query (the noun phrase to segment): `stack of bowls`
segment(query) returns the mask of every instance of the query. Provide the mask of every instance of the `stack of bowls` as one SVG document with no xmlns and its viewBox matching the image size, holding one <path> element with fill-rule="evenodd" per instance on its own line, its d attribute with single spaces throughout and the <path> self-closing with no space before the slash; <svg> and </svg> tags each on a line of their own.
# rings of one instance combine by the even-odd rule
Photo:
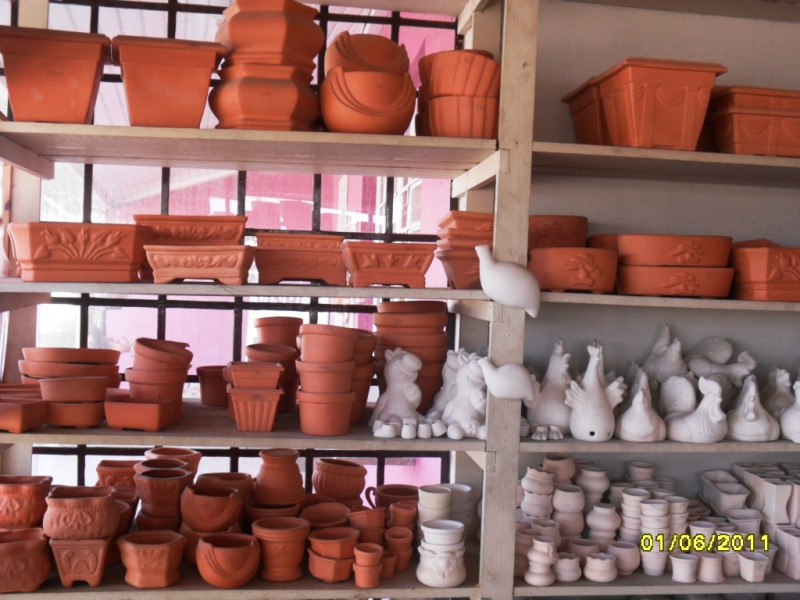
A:
<svg viewBox="0 0 800 600">
<path fill-rule="evenodd" d="M 384 542 L 387 549 L 395 553 L 397 557 L 397 562 L 395 568 L 396 571 L 404 571 L 408 569 L 410 563 L 410 559 L 413 552 L 412 543 L 414 539 L 414 535 L 407 527 L 392 527 L 387 529 L 384 535 Z"/>
<path fill-rule="evenodd" d="M 238 431 L 259 432 L 268 432 L 272 431 L 280 399 L 285 395 L 279 384 L 285 368 L 278 362 L 257 362 L 229 363 L 223 371 L 223 377 L 228 380 L 227 391 L 230 398 L 228 405 L 229 417 L 232 410 Z"/>
<path fill-rule="evenodd" d="M 388 38 L 379 35 L 367 34 L 351 35 L 345 30 L 332 41 L 325 54 L 325 79 L 321 87 L 321 109 L 326 126 L 330 131 L 348 133 L 392 134 L 401 135 L 406 131 L 414 113 L 416 92 L 413 81 L 408 73 L 409 61 L 405 48 Z"/>
<path fill-rule="evenodd" d="M 420 524 L 424 524 L 428 521 L 449 519 L 452 491 L 448 488 L 441 485 L 428 485 L 419 487 L 419 499 L 417 507 L 418 511 L 418 519 Z"/>
<path fill-rule="evenodd" d="M 133 367 L 125 370 L 126 380 L 129 384 L 131 398 L 155 398 L 172 400 L 174 402 L 173 423 L 181 421 L 183 389 L 193 355 L 186 343 L 145 338 L 140 338 L 135 341 Z"/>
<path fill-rule="evenodd" d="M 73 378 L 45 379 L 39 380 L 42 399 L 47 402 L 47 409 L 45 421 L 49 426 L 58 426 L 84 428 L 100 425 L 104 418 L 104 403 L 107 391 L 108 377 L 75 377 Z"/>
<path fill-rule="evenodd" d="M 447 562 L 448 570 L 447 587 L 460 585 L 466 578 L 466 570 L 464 563 L 465 544 L 463 540 L 464 530 L 463 524 L 456 521 L 446 520 L 435 520 L 422 523 L 423 539 L 419 547 L 420 561 L 416 574 L 419 581 L 424 584 L 433 587 L 443 587 L 443 582 L 439 571 L 436 567 L 443 561 Z"/>
<path fill-rule="evenodd" d="M 136 519 L 139 530 L 170 530 L 178 532 L 181 526 L 181 497 L 184 490 L 194 479 L 193 473 L 189 470 L 173 468 L 157 468 L 137 472 L 134 476 L 134 480 L 138 494 L 141 500 L 141 509 Z"/>
<path fill-rule="evenodd" d="M 278 385 L 283 391 L 279 401 L 279 411 L 284 412 L 291 410 L 295 405 L 298 379 L 296 366 L 295 362 L 299 354 L 294 343 L 290 345 L 279 345 L 271 343 L 258 343 L 250 345 L 245 348 L 245 353 L 248 363 L 279 363 L 283 368 Z M 230 411 L 229 417 L 234 418 Z"/>
<path fill-rule="evenodd" d="M 297 339 L 300 327 L 303 323 L 303 319 L 296 317 L 264 317 L 257 319 L 254 323 L 258 336 L 257 343 L 290 347 L 297 350 Z M 277 410 L 282 413 L 288 411 L 296 405 L 296 389 L 297 385 L 295 376 L 293 388 L 289 394 L 283 394 Z"/>
<path fill-rule="evenodd" d="M 361 543 L 355 546 L 355 563 L 353 567 L 355 574 L 355 582 L 357 587 L 362 588 L 374 588 L 378 586 L 380 581 L 383 568 L 382 561 L 384 553 L 384 549 L 381 545 L 368 543 Z"/>
<path fill-rule="evenodd" d="M 359 531 L 353 528 L 341 526 L 312 530 L 308 538 L 311 546 L 308 550 L 309 556 L 309 569 L 312 575 L 327 582 L 343 581 L 349 579 L 355 558 L 355 549 L 359 539 Z"/>
<path fill-rule="evenodd" d="M 620 541 L 639 542 L 642 532 L 641 514 L 641 502 L 650 498 L 651 496 L 650 492 L 644 489 L 631 487 L 623 490 L 622 493 L 621 513 L 622 523 L 618 533 Z"/>
<path fill-rule="evenodd" d="M 69 377 L 107 377 L 107 388 L 119 388 L 122 379 L 119 374 L 118 363 L 120 355 L 119 351 L 106 349 L 42 348 L 29 347 L 22 349 L 23 359 L 18 362 L 22 383 L 35 384 L 41 379 L 47 379 Z"/>
<path fill-rule="evenodd" d="M 350 419 L 350 426 L 360 423 L 363 417 L 376 368 L 374 357 L 374 352 L 377 345 L 376 335 L 359 329 L 359 336 L 356 341 L 354 352 L 354 359 L 355 365 L 352 377 L 352 390 L 355 395 L 351 408 Z"/>
<path fill-rule="evenodd" d="M 447 355 L 449 341 L 448 336 L 444 329 L 448 321 L 447 306 L 445 302 L 437 301 L 415 301 L 413 302 L 385 302 L 378 304 L 378 314 L 374 315 L 377 343 L 375 352 L 376 358 L 376 371 L 381 394 L 385 391 L 386 385 L 382 374 L 386 363 L 385 351 L 400 348 L 417 356 L 423 364 L 415 382 L 422 392 L 422 399 L 416 411 L 425 415 L 432 406 L 434 397 L 443 384 L 442 371 Z"/>
<path fill-rule="evenodd" d="M 468 485 L 456 483 L 442 483 L 441 486 L 451 490 L 450 501 L 449 519 L 464 523 L 466 529 L 469 529 L 471 521 L 472 505 L 472 488 Z"/>
<path fill-rule="evenodd" d="M 687 532 L 688 526 L 688 521 L 689 517 L 688 508 L 689 501 L 684 497 L 674 496 L 668 496 L 664 499 L 669 502 L 669 539 L 671 540 L 674 535 L 681 535 Z"/>
</svg>

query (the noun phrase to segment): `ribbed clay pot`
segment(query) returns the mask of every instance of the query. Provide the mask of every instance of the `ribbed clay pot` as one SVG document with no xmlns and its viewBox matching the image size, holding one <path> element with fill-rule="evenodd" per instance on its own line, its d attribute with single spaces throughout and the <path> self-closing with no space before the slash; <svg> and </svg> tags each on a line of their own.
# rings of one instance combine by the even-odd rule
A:
<svg viewBox="0 0 800 600">
<path fill-rule="evenodd" d="M 299 503 L 305 496 L 302 477 L 296 461 L 299 457 L 299 452 L 293 449 L 273 448 L 260 451 L 259 455 L 263 462 L 256 480 L 254 497 L 257 502 L 270 505 L 293 505 Z"/>
<path fill-rule="evenodd" d="M 158 447 L 146 451 L 144 456 L 148 459 L 173 458 L 187 462 L 193 475 L 196 475 L 202 455 L 200 452 L 188 448 L 170 447 Z"/>
<path fill-rule="evenodd" d="M 296 361 L 296 367 L 299 374 L 301 388 L 304 392 L 317 393 L 346 393 L 352 391 L 353 371 L 355 367 L 355 361 L 351 361 L 332 363 L 311 363 L 303 361 Z"/>
<path fill-rule="evenodd" d="M 197 563 L 196 556 L 196 550 L 200 539 L 209 534 L 206 532 L 198 532 L 189 527 L 185 522 L 181 522 L 178 532 L 186 538 L 187 542 L 183 554 L 189 563 L 196 567 Z M 242 528 L 239 523 L 235 523 L 226 530 L 218 533 L 242 533 Z"/>
<path fill-rule="evenodd" d="M 0 570 L 4 575 L 0 580 L 0 593 L 31 592 L 38 590 L 42 583 L 48 579 L 52 568 L 48 540 L 41 528 L 31 528 L 0 532 Z"/>
<path fill-rule="evenodd" d="M 321 458 L 314 461 L 314 472 L 312 476 L 312 483 L 315 491 L 335 499 L 339 502 L 353 500 L 359 497 L 365 488 L 367 469 L 361 465 L 351 461 L 329 458 Z"/>
<path fill-rule="evenodd" d="M 192 481 L 192 474 L 184 471 L 174 470 L 152 470 L 134 475 L 136 487 L 142 503 L 142 511 L 147 515 L 153 517 L 173 518 L 180 516 L 181 496 L 184 490 Z"/>
<path fill-rule="evenodd" d="M 46 497 L 50 491 L 53 477 L 45 476 L 26 476 L 0 475 L 0 527 L 8 527 L 21 528 L 39 526 L 47 509 Z"/>
<path fill-rule="evenodd" d="M 360 335 L 359 330 L 329 325 L 305 324 L 300 327 L 300 337 L 302 341 L 301 354 L 301 360 L 311 363 L 332 363 L 352 361 L 356 342 Z"/>
<path fill-rule="evenodd" d="M 303 434 L 328 437 L 348 435 L 351 409 L 355 396 L 354 392 L 337 394 L 329 393 L 313 393 L 298 391 L 297 397 L 300 408 L 300 426 Z"/>
<path fill-rule="evenodd" d="M 144 531 L 129 534 L 122 537 L 117 541 L 122 559 L 126 569 L 125 582 L 136 588 L 162 588 L 170 586 L 181 578 L 178 570 L 187 541 L 184 536 L 170 531 Z"/>
<path fill-rule="evenodd" d="M 299 579 L 303 576 L 303 571 L 300 565 L 304 557 L 306 542 L 310 532 L 310 523 L 304 519 L 283 517 L 261 519 L 253 523 L 253 535 L 260 540 L 262 555 L 262 565 L 259 576 L 266 581 L 281 582 L 293 581 Z"/>
<path fill-rule="evenodd" d="M 47 506 L 43 521 L 43 530 L 50 538 L 58 540 L 80 540 L 110 538 L 115 532 L 119 523 L 119 511 L 116 507 L 113 488 L 105 486 L 55 486 L 46 498 Z"/>
<path fill-rule="evenodd" d="M 204 536 L 199 542 L 196 553 L 198 570 L 205 581 L 211 585 L 219 588 L 230 589 L 241 587 L 250 581 L 255 575 L 260 564 L 261 552 L 258 541 L 255 537 L 243 534 L 217 533 Z"/>
<path fill-rule="evenodd" d="M 326 75 L 333 68 L 340 67 L 344 72 L 355 71 L 369 71 L 402 75 L 409 71 L 409 58 L 405 47 L 383 36 L 372 34 L 351 34 L 347 31 L 343 31 L 330 43 L 325 56 L 325 71 Z"/>
<path fill-rule="evenodd" d="M 198 475 L 196 481 L 197 484 L 211 485 L 221 487 L 232 488 L 239 491 L 243 506 L 252 502 L 254 491 L 254 482 L 252 477 L 249 473 L 233 472 L 220 472 L 218 473 L 206 473 Z"/>
<path fill-rule="evenodd" d="M 196 367 L 200 385 L 201 403 L 212 406 L 227 406 L 228 402 L 228 398 L 225 380 L 223 376 L 223 370 L 227 367 L 223 366 L 201 366 L 203 367 Z"/>
<path fill-rule="evenodd" d="M 264 317 L 255 320 L 254 324 L 258 335 L 258 343 L 272 344 L 291 347 L 296 347 L 296 339 L 299 334 L 300 327 L 303 323 L 303 319 L 295 317 Z"/>
<path fill-rule="evenodd" d="M 226 530 L 235 523 L 239 521 L 242 510 L 242 502 L 240 493 L 236 489 L 200 484 L 191 484 L 184 489 L 181 496 L 180 509 L 183 520 L 195 531 L 212 533 Z"/>
</svg>

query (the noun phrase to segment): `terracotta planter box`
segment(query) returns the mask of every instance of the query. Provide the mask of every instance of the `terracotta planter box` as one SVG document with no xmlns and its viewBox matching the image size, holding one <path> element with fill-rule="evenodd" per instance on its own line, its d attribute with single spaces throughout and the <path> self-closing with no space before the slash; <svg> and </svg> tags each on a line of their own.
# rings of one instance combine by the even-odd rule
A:
<svg viewBox="0 0 800 600">
<path fill-rule="evenodd" d="M 588 218 L 581 216 L 555 215 L 536 215 L 529 217 L 529 231 L 528 246 L 529 250 L 536 248 L 574 248 L 586 246 L 588 230 Z"/>
<path fill-rule="evenodd" d="M 432 98 L 429 107 L 429 116 L 432 135 L 436 137 L 449 137 L 483 139 L 493 139 L 497 137 L 497 130 L 499 103 L 497 98 L 462 96 L 444 96 L 436 98 Z"/>
<path fill-rule="evenodd" d="M 286 280 L 299 281 L 317 281 L 338 286 L 346 286 L 347 272 L 342 257 L 341 243 L 345 240 L 342 236 L 289 234 L 256 233 L 257 247 L 255 260 L 258 268 L 260 284 L 276 284 Z"/>
<path fill-rule="evenodd" d="M 113 429 L 118 430 L 128 429 L 141 430 L 148 432 L 157 432 L 172 424 L 174 412 L 174 400 L 169 399 L 145 398 L 136 398 L 123 401 L 105 401 L 105 415 L 108 426 Z"/>
<path fill-rule="evenodd" d="M 2 53 L 10 101 L 16 121 L 71 123 L 86 124 L 91 123 L 104 65 L 111 63 L 110 40 L 104 35 L 71 32 L 47 29 L 1 26 L 0 31 L 0 53 Z"/>
<path fill-rule="evenodd" d="M 46 417 L 47 403 L 37 399 L 6 396 L 0 396 L 0 430 L 16 433 L 21 433 L 41 427 L 44 423 Z"/>
<path fill-rule="evenodd" d="M 104 407 L 105 402 L 85 403 L 71 403 L 47 402 L 45 422 L 49 427 L 71 427 L 79 429 L 85 429 L 98 426 L 103 422 L 105 416 Z"/>
<path fill-rule="evenodd" d="M 709 114 L 708 118 L 713 125 L 717 145 L 720 152 L 736 154 L 791 157 L 800 158 L 800 110 L 793 110 L 762 108 L 750 108 L 731 107 Z"/>
<path fill-rule="evenodd" d="M 741 86 L 714 87 L 709 105 L 709 114 L 727 108 L 747 108 L 774 109 L 796 111 L 800 111 L 800 91 L 775 89 Z"/>
<path fill-rule="evenodd" d="M 279 362 L 273 362 L 275 363 L 255 361 L 257 362 L 230 362 L 226 367 L 223 376 L 227 382 L 232 383 L 235 388 L 246 388 L 277 389 L 279 381 L 285 369 Z"/>
<path fill-rule="evenodd" d="M 463 96 L 493 98 L 499 98 L 501 77 L 501 68 L 499 63 L 490 58 L 467 51 L 461 50 L 438 52 L 433 61 L 430 77 L 430 99 L 451 96 Z"/>
<path fill-rule="evenodd" d="M 347 31 L 343 31 L 331 42 L 326 51 L 325 58 L 325 72 L 326 76 L 333 68 L 340 67 L 344 72 L 357 71 L 366 71 L 388 73 L 403 75 L 409 71 L 409 59 L 405 47 L 384 36 L 372 34 L 358 34 L 352 35 Z"/>
<path fill-rule="evenodd" d="M 652 59 L 629 58 L 597 77 L 594 84 L 599 86 L 611 144 L 617 146 L 682 150 L 694 151 L 701 130 L 716 76 L 727 72 L 726 68 L 718 64 Z"/>
<path fill-rule="evenodd" d="M 734 249 L 732 253 L 732 261 L 735 271 L 735 279 L 734 294 L 737 299 L 771 301 L 800 301 L 800 248 L 785 248 L 763 247 L 761 248 L 744 248 Z"/>
<path fill-rule="evenodd" d="M 704 267 L 723 267 L 727 266 L 733 238 L 721 236 L 640 235 L 619 235 L 617 240 L 619 251 L 619 264 L 645 266 L 681 266 Z"/>
<path fill-rule="evenodd" d="M 205 107 L 212 74 L 227 49 L 220 44 L 172 39 L 158 39 L 150 37 L 116 36 L 112 41 L 112 53 L 114 64 L 120 65 L 131 126 L 170 127 L 199 128 Z"/>
<path fill-rule="evenodd" d="M 146 240 L 146 230 L 135 225 L 90 224 L 73 223 L 39 222 L 35 223 L 10 223 L 8 229 L 16 256 L 21 266 L 22 281 L 67 282 L 137 282 L 139 269 L 145 257 L 143 246 Z"/>
<path fill-rule="evenodd" d="M 205 246 L 216 246 L 237 245 L 241 244 L 244 237 L 247 217 L 231 216 L 194 216 L 172 215 L 133 215 L 135 224 L 148 227 L 149 236 L 148 241 L 153 245 Z"/>
<path fill-rule="evenodd" d="M 481 289 L 479 271 L 479 260 L 474 251 L 448 251 L 436 250 L 435 257 L 441 261 L 447 278 L 448 287 L 455 289 Z"/>
<path fill-rule="evenodd" d="M 233 404 L 237 430 L 243 432 L 271 432 L 273 427 L 279 400 L 284 390 L 279 389 L 238 389 L 234 388 L 229 390 L 230 400 Z"/>
<path fill-rule="evenodd" d="M 367 287 L 374 284 L 387 285 L 401 285 L 413 288 L 425 288 L 425 275 L 434 258 L 435 245 L 424 243 L 381 243 L 354 241 L 350 240 L 342 243 L 343 261 L 349 273 L 348 285 L 356 287 Z"/>
<path fill-rule="evenodd" d="M 154 281 L 159 284 L 186 279 L 213 279 L 227 285 L 241 285 L 247 282 L 247 276 L 255 254 L 255 248 L 251 246 L 236 245 L 226 246 L 164 246 L 146 245 L 145 249 L 149 263 L 153 269 Z"/>
<path fill-rule="evenodd" d="M 613 292 L 616 278 L 617 264 L 617 253 L 607 250 L 583 248 L 539 248 L 530 251 L 528 269 L 536 276 L 541 289 L 558 292 L 571 291 L 589 291 L 595 293 L 606 293 Z"/>
<path fill-rule="evenodd" d="M 562 102 L 569 103 L 570 109 L 575 127 L 578 142 L 582 144 L 603 145 L 610 145 L 610 137 L 603 107 L 602 98 L 599 88 L 596 84 L 595 78 L 591 78 L 585 83 L 562 98 Z"/>
<path fill-rule="evenodd" d="M 472 211 L 452 210 L 447 213 L 437 222 L 440 229 L 448 228 L 478 231 L 484 231 L 493 234 L 494 215 L 491 213 L 487 213 Z"/>
<path fill-rule="evenodd" d="M 728 296 L 733 278 L 734 270 L 729 268 L 691 267 L 671 267 L 633 266 L 619 265 L 617 277 L 619 293 L 629 295 L 660 296 L 683 296 L 707 298 L 724 298 Z"/>
<path fill-rule="evenodd" d="M 436 232 L 440 240 L 450 241 L 455 240 L 463 242 L 472 242 L 476 245 L 488 244 L 492 244 L 493 240 L 493 233 L 492 229 L 486 230 L 472 230 L 463 228 L 450 227 L 441 229 Z"/>
</svg>

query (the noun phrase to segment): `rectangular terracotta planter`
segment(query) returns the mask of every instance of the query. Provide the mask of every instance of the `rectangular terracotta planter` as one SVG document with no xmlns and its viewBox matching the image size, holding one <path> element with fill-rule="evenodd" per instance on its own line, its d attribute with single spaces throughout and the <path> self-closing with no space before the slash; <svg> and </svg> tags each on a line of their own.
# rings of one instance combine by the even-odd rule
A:
<svg viewBox="0 0 800 600">
<path fill-rule="evenodd" d="M 547 290 L 556 292 L 573 291 L 591 292 L 596 294 L 613 292 L 616 279 L 618 253 L 608 250 L 589 248 L 557 248 L 538 248 L 530 251 L 528 268 L 536 277 L 542 290 Z"/>
<path fill-rule="evenodd" d="M 708 115 L 714 129 L 717 146 L 721 152 L 735 154 L 791 157 L 796 158 L 800 157 L 800 110 L 794 110 L 763 108 L 747 108 L 732 106 Z"/>
<path fill-rule="evenodd" d="M 229 362 L 223 372 L 224 379 L 232 384 L 236 388 L 249 388 L 274 389 L 278 387 L 279 381 L 284 371 L 284 367 L 278 362 L 273 363 L 259 362 Z"/>
<path fill-rule="evenodd" d="M 800 301 L 800 248 L 753 247 L 733 249 L 732 260 L 735 271 L 735 285 L 734 294 L 737 299 L 771 301 Z"/>
<path fill-rule="evenodd" d="M 172 424 L 175 409 L 173 400 L 167 399 L 142 398 L 113 401 L 105 401 L 105 417 L 109 427 L 116 430 L 130 429 L 151 432 L 157 432 Z"/>
<path fill-rule="evenodd" d="M 348 240 L 342 243 L 343 261 L 349 273 L 348 285 L 356 287 L 367 287 L 371 285 L 400 285 L 412 288 L 425 288 L 425 275 L 434 258 L 435 244 L 421 243 L 384 243 Z"/>
<path fill-rule="evenodd" d="M 338 286 L 346 286 L 347 272 L 342 257 L 341 245 L 344 240 L 344 236 L 289 234 L 257 233 L 256 265 L 259 271 L 259 284 L 276 284 L 282 281 L 299 281 L 320 282 Z"/>
<path fill-rule="evenodd" d="M 15 121 L 72 123 L 85 124 L 91 123 L 104 65 L 111 62 L 109 37 L 103 35 L 34 28 L 1 26 L 0 31 L 0 52 L 3 56 L 10 101 Z"/>
<path fill-rule="evenodd" d="M 617 287 L 620 294 L 630 295 L 695 297 L 704 298 L 723 298 L 728 297 L 735 270 L 728 268 L 694 267 L 664 267 L 619 265 L 617 275 Z"/>
<path fill-rule="evenodd" d="M 236 245 L 216 246 L 167 246 L 145 245 L 147 259 L 153 270 L 154 281 L 158 284 L 187 279 L 213 279 L 227 285 L 241 285 L 247 282 L 248 272 L 254 258 L 255 248 L 251 246 Z"/>
<path fill-rule="evenodd" d="M 712 95 L 709 105 L 709 113 L 729 108 L 750 108 L 800 111 L 800 91 L 786 90 L 740 86 L 719 86 L 712 89 Z"/>
<path fill-rule="evenodd" d="M 20 264 L 22 281 L 63 282 L 137 282 L 139 269 L 145 257 L 144 246 L 147 231 L 136 225 L 87 224 L 77 223 L 37 222 L 33 223 L 11 223 L 8 228 L 15 254 Z"/>
<path fill-rule="evenodd" d="M 0 430 L 16 433 L 20 433 L 41 427 L 44 423 L 46 416 L 47 402 L 35 398 L 2 396 L 0 400 Z"/>
<path fill-rule="evenodd" d="M 596 78 L 591 78 L 585 83 L 562 98 L 562 102 L 569 103 L 578 141 L 580 144 L 610 145 L 610 138 L 601 96 L 599 88 L 596 84 Z"/>
<path fill-rule="evenodd" d="M 600 90 L 611 143 L 616 146 L 681 150 L 694 150 L 703 124 L 711 92 L 716 76 L 728 71 L 720 64 L 653 59 L 629 58 L 594 79 Z"/>
<path fill-rule="evenodd" d="M 245 233 L 246 216 L 194 216 L 172 215 L 140 215 L 133 215 L 134 223 L 148 228 L 149 238 L 149 243 L 157 245 L 205 246 L 220 245 L 232 245 L 241 244 Z"/>
<path fill-rule="evenodd" d="M 436 250 L 435 257 L 441 261 L 448 281 L 448 287 L 455 289 L 481 289 L 479 273 L 479 261 L 477 255 L 473 252 L 452 250 L 448 251 Z"/>
</svg>

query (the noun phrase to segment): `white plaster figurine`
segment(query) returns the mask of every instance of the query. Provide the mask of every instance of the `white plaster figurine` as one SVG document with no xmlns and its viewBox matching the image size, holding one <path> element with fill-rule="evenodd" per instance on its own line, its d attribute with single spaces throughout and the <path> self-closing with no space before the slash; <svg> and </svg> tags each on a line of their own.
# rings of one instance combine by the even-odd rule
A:
<svg viewBox="0 0 800 600">
<path fill-rule="evenodd" d="M 455 395 L 456 389 L 456 374 L 459 368 L 463 365 L 465 360 L 469 358 L 469 353 L 463 349 L 459 349 L 458 351 L 448 350 L 445 364 L 444 364 L 442 373 L 443 379 L 443 385 L 439 392 L 435 395 L 432 407 L 428 412 L 426 416 L 430 419 L 441 418 L 448 401 Z"/>
<path fill-rule="evenodd" d="M 651 390 L 651 395 L 654 399 L 658 393 L 658 386 L 673 376 L 685 374 L 689 370 L 681 355 L 681 342 L 677 338 L 670 342 L 670 329 L 666 324 L 661 331 L 659 337 L 653 347 L 651 354 L 643 364 L 642 369 L 647 373 Z"/>
<path fill-rule="evenodd" d="M 613 408 L 623 400 L 622 377 L 615 380 L 605 388 L 600 381 L 603 376 L 600 372 L 602 351 L 600 347 L 589 346 L 587 349 L 591 358 L 584 378 L 580 385 L 573 381 L 570 388 L 566 392 L 566 404 L 573 409 L 570 416 L 570 430 L 574 438 L 583 441 L 595 441 L 600 442 L 609 440 L 614 433 L 615 423 Z"/>
<path fill-rule="evenodd" d="M 768 374 L 768 382 L 759 392 L 763 407 L 775 418 L 779 419 L 783 412 L 795 403 L 795 398 L 792 392 L 792 386 L 790 374 L 787 370 L 772 365 Z"/>
<path fill-rule="evenodd" d="M 477 356 L 466 361 L 459 369 L 456 376 L 456 394 L 448 402 L 441 420 L 447 425 L 447 436 L 451 439 L 460 439 L 467 437 L 485 439 L 486 433 L 485 425 L 487 398 L 483 372 L 478 363 L 478 359 Z"/>
<path fill-rule="evenodd" d="M 737 398 L 736 406 L 727 416 L 728 428 L 727 437 L 734 440 L 754 442 L 775 441 L 780 435 L 780 427 L 778 421 L 764 409 L 760 401 L 755 375 L 748 375 L 744 380 L 742 388 Z"/>
<path fill-rule="evenodd" d="M 489 246 L 483 245 L 475 248 L 480 264 L 479 269 L 481 288 L 491 299 L 514 308 L 524 309 L 528 315 L 534 318 L 538 315 L 540 300 L 540 289 L 539 284 L 532 272 L 525 267 L 516 263 L 495 261 Z"/>
<path fill-rule="evenodd" d="M 796 443 L 800 443 L 800 376 L 793 386 L 795 396 L 795 400 L 794 404 L 786 409 L 781 415 L 780 420 L 781 434 L 784 439 L 788 439 Z"/>
<path fill-rule="evenodd" d="M 727 432 L 728 426 L 725 414 L 721 408 L 722 399 L 720 385 L 714 381 L 701 377 L 699 381 L 699 388 L 704 395 L 698 407 L 691 412 L 672 412 L 666 415 L 665 420 L 667 427 L 667 436 L 670 440 L 693 443 L 713 443 L 724 439 Z M 689 406 L 688 399 L 677 403 L 683 406 Z M 692 404 L 694 401 L 694 389 L 691 390 Z"/>
<path fill-rule="evenodd" d="M 368 424 L 372 427 L 377 419 L 386 424 L 395 424 L 398 430 L 404 425 L 404 419 L 414 419 L 418 424 L 426 419 L 416 411 L 421 401 L 422 396 L 420 388 L 416 384 L 417 375 L 422 366 L 422 362 L 416 355 L 398 348 L 394 350 L 385 350 L 386 362 L 384 370 L 384 377 L 386 381 L 386 391 L 378 397 L 375 409 Z"/>
<path fill-rule="evenodd" d="M 667 432 L 665 423 L 653 408 L 647 374 L 643 370 L 639 376 L 631 406 L 617 419 L 615 435 L 622 440 L 637 442 L 653 442 L 665 440 Z"/>
<path fill-rule="evenodd" d="M 570 354 L 566 353 L 563 340 L 558 340 L 549 361 L 547 370 L 541 384 L 536 383 L 534 378 L 534 386 L 538 388 L 535 400 L 531 402 L 526 402 L 528 421 L 532 424 L 533 439 L 540 440 L 559 440 L 570 433 L 570 419 L 572 410 L 566 403 L 566 392 L 572 382 L 569 371 Z M 536 426 L 543 428 L 537 431 Z"/>
</svg>

